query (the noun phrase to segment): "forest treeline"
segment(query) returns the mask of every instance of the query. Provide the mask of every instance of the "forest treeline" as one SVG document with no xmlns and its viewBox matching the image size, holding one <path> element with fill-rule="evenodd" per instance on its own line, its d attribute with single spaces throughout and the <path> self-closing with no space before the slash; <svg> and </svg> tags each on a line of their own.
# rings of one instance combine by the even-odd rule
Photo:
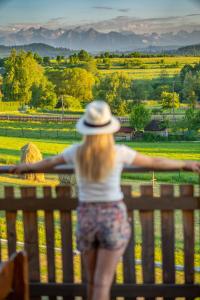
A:
<svg viewBox="0 0 200 300">
<path fill-rule="evenodd" d="M 3 101 L 17 101 L 25 105 L 32 107 L 49 108 L 58 108 L 63 105 L 66 109 L 73 110 L 78 110 L 82 108 L 93 99 L 101 99 L 107 101 L 110 105 L 114 114 L 122 115 L 130 113 L 134 104 L 150 100 L 157 100 L 161 105 L 163 109 L 177 108 L 181 102 L 187 103 L 190 108 L 195 108 L 200 98 L 200 62 L 194 65 L 186 64 L 180 70 L 179 74 L 172 77 L 167 76 L 166 70 L 161 70 L 159 77 L 152 79 L 133 79 L 125 72 L 113 72 L 103 74 L 99 72 L 99 68 L 111 63 L 111 59 L 104 54 L 104 57 L 95 58 L 90 56 L 90 54 L 83 50 L 69 57 L 67 64 L 63 67 L 62 63 L 63 57 L 59 55 L 56 59 L 58 64 L 53 68 L 50 63 L 50 58 L 42 58 L 38 55 L 30 52 L 12 50 L 11 55 L 0 63 L 4 70 L 0 80 L 0 99 Z M 139 63 L 136 59 L 126 63 L 138 64 Z"/>
</svg>

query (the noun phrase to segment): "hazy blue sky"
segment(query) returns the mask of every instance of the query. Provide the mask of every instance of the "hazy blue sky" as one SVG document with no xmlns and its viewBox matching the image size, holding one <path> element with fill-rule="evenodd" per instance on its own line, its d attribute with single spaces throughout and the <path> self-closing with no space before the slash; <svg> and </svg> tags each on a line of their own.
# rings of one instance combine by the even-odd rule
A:
<svg viewBox="0 0 200 300">
<path fill-rule="evenodd" d="M 75 25 L 98 22 L 100 21 L 114 19 L 120 16 L 127 18 L 138 19 L 171 17 L 175 17 L 193 14 L 196 14 L 195 18 L 195 22 L 197 22 L 197 16 L 200 12 L 200 0 L 129 0 L 55 0 L 0 0 L 0 26 L 11 26 L 16 25 L 20 27 L 25 23 L 30 24 L 49 26 L 50 28 L 62 26 Z M 190 23 L 192 23 L 191 16 L 190 18 Z M 175 20 L 169 22 L 176 22 L 176 18 Z M 200 20 L 200 15 L 198 17 Z"/>
</svg>

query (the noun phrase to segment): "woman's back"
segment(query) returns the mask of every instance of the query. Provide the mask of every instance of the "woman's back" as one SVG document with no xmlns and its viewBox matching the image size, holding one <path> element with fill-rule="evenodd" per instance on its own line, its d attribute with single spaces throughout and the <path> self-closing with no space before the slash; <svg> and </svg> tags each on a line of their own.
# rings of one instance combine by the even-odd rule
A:
<svg viewBox="0 0 200 300">
<path fill-rule="evenodd" d="M 136 151 L 135 151 L 128 147 L 124 145 L 114 145 L 115 153 L 115 162 L 114 166 L 103 180 L 99 181 L 92 181 L 80 175 L 80 172 L 78 171 L 77 154 L 78 148 L 81 147 L 81 144 L 76 144 L 66 149 L 62 154 L 67 164 L 68 163 L 74 164 L 76 172 L 77 183 L 78 185 L 79 201 L 86 202 L 102 202 L 117 201 L 123 199 L 123 194 L 120 187 L 121 173 L 124 165 L 133 163 L 134 159 L 136 155 Z"/>
</svg>

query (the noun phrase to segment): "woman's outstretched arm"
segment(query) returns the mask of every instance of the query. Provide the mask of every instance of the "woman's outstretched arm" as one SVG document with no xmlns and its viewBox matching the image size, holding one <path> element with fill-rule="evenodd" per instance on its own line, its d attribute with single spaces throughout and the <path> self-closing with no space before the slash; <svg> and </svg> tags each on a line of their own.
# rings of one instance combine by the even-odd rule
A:
<svg viewBox="0 0 200 300">
<path fill-rule="evenodd" d="M 175 160 L 170 159 L 166 158 L 159 158 L 161 157 L 156 158 L 145 155 L 138 153 L 137 153 L 133 163 L 134 166 L 139 166 L 149 168 L 164 170 L 173 170 L 177 169 L 184 170 L 190 170 L 194 172 L 200 173 L 200 162 L 191 161 Z"/>
<path fill-rule="evenodd" d="M 32 164 L 28 164 L 24 163 L 10 167 L 10 173 L 20 174 L 27 171 L 35 171 L 42 172 L 46 170 L 50 169 L 58 165 L 66 164 L 66 163 L 62 155 L 57 155 L 59 156 L 54 156 L 50 158 L 48 158 Z"/>
</svg>

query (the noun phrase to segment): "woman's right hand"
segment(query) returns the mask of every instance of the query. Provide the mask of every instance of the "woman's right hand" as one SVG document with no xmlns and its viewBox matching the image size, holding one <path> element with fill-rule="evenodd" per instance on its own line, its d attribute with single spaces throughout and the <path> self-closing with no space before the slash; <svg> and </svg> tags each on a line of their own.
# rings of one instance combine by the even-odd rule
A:
<svg viewBox="0 0 200 300">
<path fill-rule="evenodd" d="M 187 170 L 194 172 L 199 173 L 200 173 L 200 162 L 194 161 L 186 161 L 185 163 L 185 167 L 182 169 Z"/>
<path fill-rule="evenodd" d="M 12 166 L 10 167 L 9 172 L 9 173 L 14 174 L 20 174 L 24 173 L 24 172 L 29 170 L 28 165 L 29 164 L 23 163 L 18 165 Z"/>
</svg>

